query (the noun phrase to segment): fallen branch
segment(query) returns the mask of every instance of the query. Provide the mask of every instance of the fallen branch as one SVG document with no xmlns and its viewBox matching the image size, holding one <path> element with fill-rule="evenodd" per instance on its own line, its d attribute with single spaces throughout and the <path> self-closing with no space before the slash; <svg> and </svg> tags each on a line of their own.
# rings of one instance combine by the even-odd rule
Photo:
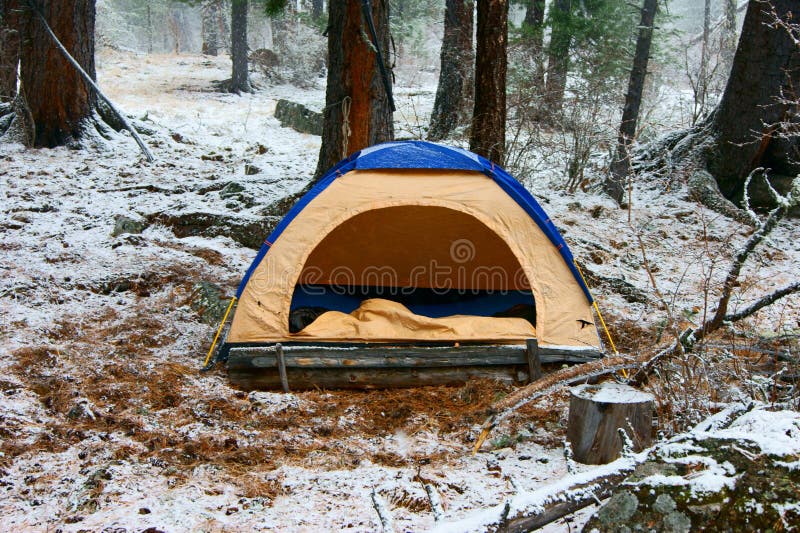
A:
<svg viewBox="0 0 800 533">
<path fill-rule="evenodd" d="M 543 396 L 551 394 L 566 386 L 582 382 L 593 378 L 627 369 L 638 368 L 641 362 L 626 357 L 618 356 L 619 357 L 606 358 L 578 365 L 560 370 L 534 382 L 518 390 L 496 403 L 493 407 L 495 411 L 483 424 L 481 433 L 473 449 L 473 455 L 477 452 L 493 428 L 520 407 Z"/>
<path fill-rule="evenodd" d="M 377 513 L 384 533 L 394 533 L 394 524 L 392 515 L 385 501 L 374 488 L 371 495 L 373 506 Z"/>
<path fill-rule="evenodd" d="M 65 57 L 79 73 L 84 80 L 93 88 L 96 93 L 109 107 L 119 119 L 124 126 L 131 134 L 145 156 L 148 162 L 153 162 L 154 158 L 138 134 L 128 121 L 109 98 L 101 91 L 99 87 L 92 78 L 72 56 L 51 29 L 41 11 L 29 0 L 28 5 L 36 14 L 42 23 L 46 31 L 52 39 L 57 47 Z"/>
<path fill-rule="evenodd" d="M 637 454 L 620 458 L 613 462 L 582 473 L 567 476 L 558 481 L 531 492 L 518 493 L 509 500 L 488 509 L 481 510 L 459 521 L 438 525 L 433 531 L 438 533 L 471 531 L 512 532 L 532 531 L 561 518 L 609 497 L 614 489 L 640 464 L 647 459 L 648 450 Z"/>
<path fill-rule="evenodd" d="M 682 333 L 680 343 L 675 342 L 646 361 L 628 383 L 635 385 L 642 385 L 657 364 L 685 349 L 689 349 L 725 324 L 737 322 L 754 314 L 761 309 L 790 294 L 800 292 L 800 280 L 788 286 L 773 292 L 757 300 L 744 309 L 736 313 L 726 314 L 715 326 L 713 317 L 702 326 L 697 328 L 689 328 Z"/>
</svg>

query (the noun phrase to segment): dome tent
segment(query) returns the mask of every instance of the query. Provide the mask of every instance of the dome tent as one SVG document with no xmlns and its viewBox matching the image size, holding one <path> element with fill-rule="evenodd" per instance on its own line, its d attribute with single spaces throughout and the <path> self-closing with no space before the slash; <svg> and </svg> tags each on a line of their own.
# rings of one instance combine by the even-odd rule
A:
<svg viewBox="0 0 800 533">
<path fill-rule="evenodd" d="M 421 382 L 451 382 L 455 376 L 482 375 L 503 365 L 507 376 L 521 376 L 513 367 L 526 361 L 525 347 L 534 338 L 541 354 L 558 354 L 569 360 L 599 356 L 601 347 L 592 312 L 592 298 L 563 239 L 533 196 L 502 168 L 466 150 L 420 141 L 388 142 L 359 151 L 336 165 L 290 210 L 265 241 L 237 289 L 238 306 L 221 352 L 233 380 L 245 386 L 268 386 L 276 384 L 278 365 L 285 364 L 290 379 L 299 386 L 375 386 L 416 383 L 395 378 L 379 380 L 377 368 L 392 368 L 399 376 L 405 367 L 415 367 L 410 376 L 429 368 Z M 339 375 L 317 371 L 328 367 Z"/>
</svg>

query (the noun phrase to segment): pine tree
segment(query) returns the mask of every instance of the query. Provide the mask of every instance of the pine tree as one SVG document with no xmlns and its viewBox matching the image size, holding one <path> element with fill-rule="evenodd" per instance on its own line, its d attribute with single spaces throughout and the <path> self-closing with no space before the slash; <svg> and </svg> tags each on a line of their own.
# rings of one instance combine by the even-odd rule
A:
<svg viewBox="0 0 800 533">
<path fill-rule="evenodd" d="M 382 77 L 377 64 L 375 47 L 366 42 L 362 30 L 362 0 L 329 1 L 328 48 L 328 72 L 322 141 L 316 174 L 320 176 L 336 163 L 348 155 L 368 146 L 393 139 L 394 134 L 392 113 Z M 384 56 L 384 60 L 388 65 L 389 33 L 389 0 L 373 0 L 371 4 L 373 22 L 378 38 L 379 47 Z"/>
<path fill-rule="evenodd" d="M 475 80 L 475 99 L 470 138 L 470 150 L 500 164 L 503 164 L 505 149 L 506 94 L 508 22 L 508 0 L 477 0 L 477 34 Z"/>
<path fill-rule="evenodd" d="M 474 55 L 472 41 L 474 4 L 472 0 L 446 0 L 444 21 L 444 32 L 441 50 L 441 68 L 428 136 L 429 140 L 436 141 L 446 138 L 457 126 L 467 123 L 473 102 L 474 81 L 473 74 Z"/>
</svg>

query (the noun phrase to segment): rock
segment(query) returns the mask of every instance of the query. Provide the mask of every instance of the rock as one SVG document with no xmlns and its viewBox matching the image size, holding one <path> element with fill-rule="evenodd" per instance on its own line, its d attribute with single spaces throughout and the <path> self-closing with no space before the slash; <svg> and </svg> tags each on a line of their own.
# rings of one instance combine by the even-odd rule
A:
<svg viewBox="0 0 800 533">
<path fill-rule="evenodd" d="M 258 174 L 262 172 L 261 168 L 251 163 L 246 163 L 245 166 L 245 175 L 254 175 Z"/>
<path fill-rule="evenodd" d="M 148 225 L 143 221 L 136 220 L 125 216 L 120 215 L 115 218 L 115 224 L 111 234 L 113 238 L 126 233 L 131 234 L 140 234 Z"/>
<path fill-rule="evenodd" d="M 79 398 L 67 414 L 67 418 L 71 420 L 89 420 L 93 421 L 97 418 L 94 413 L 94 407 L 87 398 Z"/>
<path fill-rule="evenodd" d="M 323 127 L 323 117 L 322 113 L 313 111 L 301 104 L 282 99 L 277 102 L 275 116 L 280 122 L 282 127 L 290 127 L 298 132 L 316 135 L 322 135 Z"/>
<path fill-rule="evenodd" d="M 215 237 L 220 236 L 226 236 L 244 246 L 255 249 L 259 249 L 268 235 L 283 216 L 267 216 L 254 220 L 247 220 L 240 216 L 223 215 L 200 212 L 191 212 L 182 214 L 160 213 L 151 214 L 147 219 L 150 224 L 156 223 L 164 225 L 170 228 L 178 238 L 193 236 Z"/>
<path fill-rule="evenodd" d="M 230 300 L 223 293 L 222 289 L 218 286 L 210 282 L 202 281 L 194 285 L 190 298 L 190 305 L 193 310 L 197 312 L 204 323 L 211 325 L 216 325 L 221 322 Z"/>
<path fill-rule="evenodd" d="M 800 490 L 800 469 L 791 467 L 796 463 L 796 456 L 779 457 L 762 452 L 753 442 L 737 439 L 708 437 L 700 438 L 689 435 L 681 444 L 671 443 L 669 447 L 652 452 L 647 461 L 639 466 L 583 528 L 584 532 L 629 532 L 750 531 L 778 531 L 800 522 L 800 509 L 796 504 Z"/>
<path fill-rule="evenodd" d="M 238 196 L 241 193 L 245 190 L 244 186 L 238 183 L 234 182 L 229 182 L 220 190 L 219 194 L 221 198 L 226 199 Z"/>
</svg>

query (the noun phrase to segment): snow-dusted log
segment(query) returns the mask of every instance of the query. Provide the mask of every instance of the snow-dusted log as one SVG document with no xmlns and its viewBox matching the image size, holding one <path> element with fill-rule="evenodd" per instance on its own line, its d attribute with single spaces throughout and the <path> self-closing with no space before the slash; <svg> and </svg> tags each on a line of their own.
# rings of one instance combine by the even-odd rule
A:
<svg viewBox="0 0 800 533">
<path fill-rule="evenodd" d="M 519 532 L 532 531 L 608 497 L 616 486 L 621 482 L 642 462 L 647 458 L 647 452 L 621 458 L 611 463 L 598 467 L 586 472 L 566 476 L 558 481 L 531 492 L 520 492 L 508 501 L 483 510 L 477 511 L 460 520 L 439 525 L 432 530 L 436 533 L 478 531 L 501 532 Z"/>
<path fill-rule="evenodd" d="M 652 443 L 652 421 L 654 401 L 653 395 L 635 389 L 629 386 L 615 383 L 602 383 L 597 385 L 585 384 L 571 389 L 567 437 L 572 447 L 575 459 L 583 464 L 606 464 L 619 457 L 625 443 L 620 436 L 619 430 L 625 431 L 632 443 L 634 450 L 640 451 Z"/>
</svg>

